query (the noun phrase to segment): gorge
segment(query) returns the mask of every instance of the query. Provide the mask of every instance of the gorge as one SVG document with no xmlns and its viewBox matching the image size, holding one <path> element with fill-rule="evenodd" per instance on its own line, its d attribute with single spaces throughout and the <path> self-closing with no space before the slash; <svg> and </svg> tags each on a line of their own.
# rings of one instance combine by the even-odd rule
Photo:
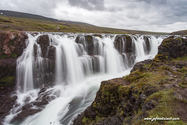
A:
<svg viewBox="0 0 187 125">
<path fill-rule="evenodd" d="M 130 70 L 136 62 L 154 58 L 158 51 L 158 47 L 161 43 L 165 36 L 137 35 L 123 35 L 101 34 L 79 34 L 57 33 L 20 32 L 18 33 L 12 33 L 4 34 L 4 44 L 2 46 L 3 50 L 1 54 L 3 55 L 4 61 L 11 59 L 15 61 L 16 59 L 16 74 L 8 74 L 9 80 L 15 76 L 16 80 L 16 90 L 13 95 L 17 98 L 15 103 L 9 113 L 6 113 L 6 117 L 4 117 L 2 124 L 7 125 L 15 125 L 19 124 L 24 125 L 32 125 L 51 124 L 55 125 L 64 124 L 71 124 L 73 119 L 80 113 L 84 111 L 86 107 L 88 107 L 95 98 L 95 93 L 98 91 L 101 81 L 124 76 L 130 73 Z M 1 84 L 5 84 L 5 82 L 1 79 Z"/>
</svg>

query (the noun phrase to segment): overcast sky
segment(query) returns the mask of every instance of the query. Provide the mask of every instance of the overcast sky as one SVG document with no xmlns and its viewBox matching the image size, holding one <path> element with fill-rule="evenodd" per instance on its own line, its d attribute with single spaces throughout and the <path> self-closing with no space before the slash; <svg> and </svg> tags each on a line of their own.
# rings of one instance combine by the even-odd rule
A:
<svg viewBox="0 0 187 125">
<path fill-rule="evenodd" d="M 73 21 L 83 22 L 91 24 L 98 26 L 124 29 L 139 30 L 151 31 L 162 32 L 170 32 L 187 29 L 187 0 L 0 0 L 0 10 L 10 10 L 29 13 L 51 17 L 58 19 Z"/>
</svg>

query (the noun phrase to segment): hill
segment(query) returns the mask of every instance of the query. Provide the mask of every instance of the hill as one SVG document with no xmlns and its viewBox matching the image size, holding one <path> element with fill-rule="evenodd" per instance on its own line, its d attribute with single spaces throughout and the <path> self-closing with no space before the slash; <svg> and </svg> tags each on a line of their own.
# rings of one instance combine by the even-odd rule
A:
<svg viewBox="0 0 187 125">
<path fill-rule="evenodd" d="M 182 31 L 178 31 L 170 33 L 170 35 L 187 35 L 187 30 L 180 30 Z"/>
<path fill-rule="evenodd" d="M 0 30 L 9 30 L 30 31 L 34 31 L 53 32 L 64 32 L 83 33 L 102 33 L 121 34 L 153 34 L 157 35 L 164 34 L 168 34 L 166 33 L 161 33 L 144 31 L 140 31 L 123 29 L 108 28 L 104 27 L 100 27 L 89 24 L 82 22 L 76 22 L 60 20 L 55 19 L 42 16 L 38 15 L 31 14 L 18 12 L 10 11 L 0 10 Z"/>
</svg>

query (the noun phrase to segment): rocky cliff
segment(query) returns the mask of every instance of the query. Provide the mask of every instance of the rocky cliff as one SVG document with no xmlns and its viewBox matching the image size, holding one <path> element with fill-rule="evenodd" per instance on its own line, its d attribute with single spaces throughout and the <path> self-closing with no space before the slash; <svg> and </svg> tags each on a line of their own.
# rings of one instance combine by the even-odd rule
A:
<svg viewBox="0 0 187 125">
<path fill-rule="evenodd" d="M 158 55 L 152 60 L 148 60 L 141 62 L 137 63 L 131 71 L 130 75 L 126 76 L 122 78 L 118 78 L 102 82 L 99 90 L 96 95 L 95 99 L 91 105 L 82 113 L 78 115 L 73 124 L 76 125 L 120 125 L 127 124 L 131 125 L 148 124 L 187 124 L 187 39 L 170 37 L 165 39 L 159 47 Z M 155 121 L 148 120 L 148 121 L 143 118 L 179 118 L 180 120 L 175 121 L 170 119 L 170 121 L 164 120 L 157 120 L 151 119 Z"/>
<path fill-rule="evenodd" d="M 0 121 L 7 115 L 12 107 L 15 103 L 17 97 L 15 96 L 11 96 L 15 90 L 16 66 L 16 61 L 18 57 L 19 56 L 21 55 L 26 45 L 25 44 L 25 40 L 27 39 L 27 35 L 25 33 L 21 32 L 12 32 L 6 31 L 8 32 L 0 32 L 0 106 L 1 104 L 0 113 Z"/>
</svg>

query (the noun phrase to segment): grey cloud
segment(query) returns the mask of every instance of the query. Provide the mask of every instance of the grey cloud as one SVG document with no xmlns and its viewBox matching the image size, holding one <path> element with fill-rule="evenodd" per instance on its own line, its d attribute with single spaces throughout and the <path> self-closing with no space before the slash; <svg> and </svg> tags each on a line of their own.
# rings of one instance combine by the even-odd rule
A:
<svg viewBox="0 0 187 125">
<path fill-rule="evenodd" d="M 68 0 L 70 5 L 73 6 L 79 7 L 84 9 L 91 10 L 105 10 L 104 4 L 104 0 Z"/>
<path fill-rule="evenodd" d="M 167 2 L 167 0 L 135 0 L 138 1 L 143 2 L 151 4 L 166 4 Z"/>
<path fill-rule="evenodd" d="M 0 1 L 0 7 L 1 9 L 17 11 L 22 12 L 26 12 L 30 13 L 35 14 L 46 16 L 48 16 L 52 17 L 53 14 L 54 16 L 54 10 L 57 6 L 57 5 L 56 1 L 52 0 L 45 0 L 47 1 L 39 0 L 25 0 L 27 1 L 19 0 L 7 0 L 9 1 L 4 1 L 4 4 L 3 2 L 1 3 Z"/>
</svg>

